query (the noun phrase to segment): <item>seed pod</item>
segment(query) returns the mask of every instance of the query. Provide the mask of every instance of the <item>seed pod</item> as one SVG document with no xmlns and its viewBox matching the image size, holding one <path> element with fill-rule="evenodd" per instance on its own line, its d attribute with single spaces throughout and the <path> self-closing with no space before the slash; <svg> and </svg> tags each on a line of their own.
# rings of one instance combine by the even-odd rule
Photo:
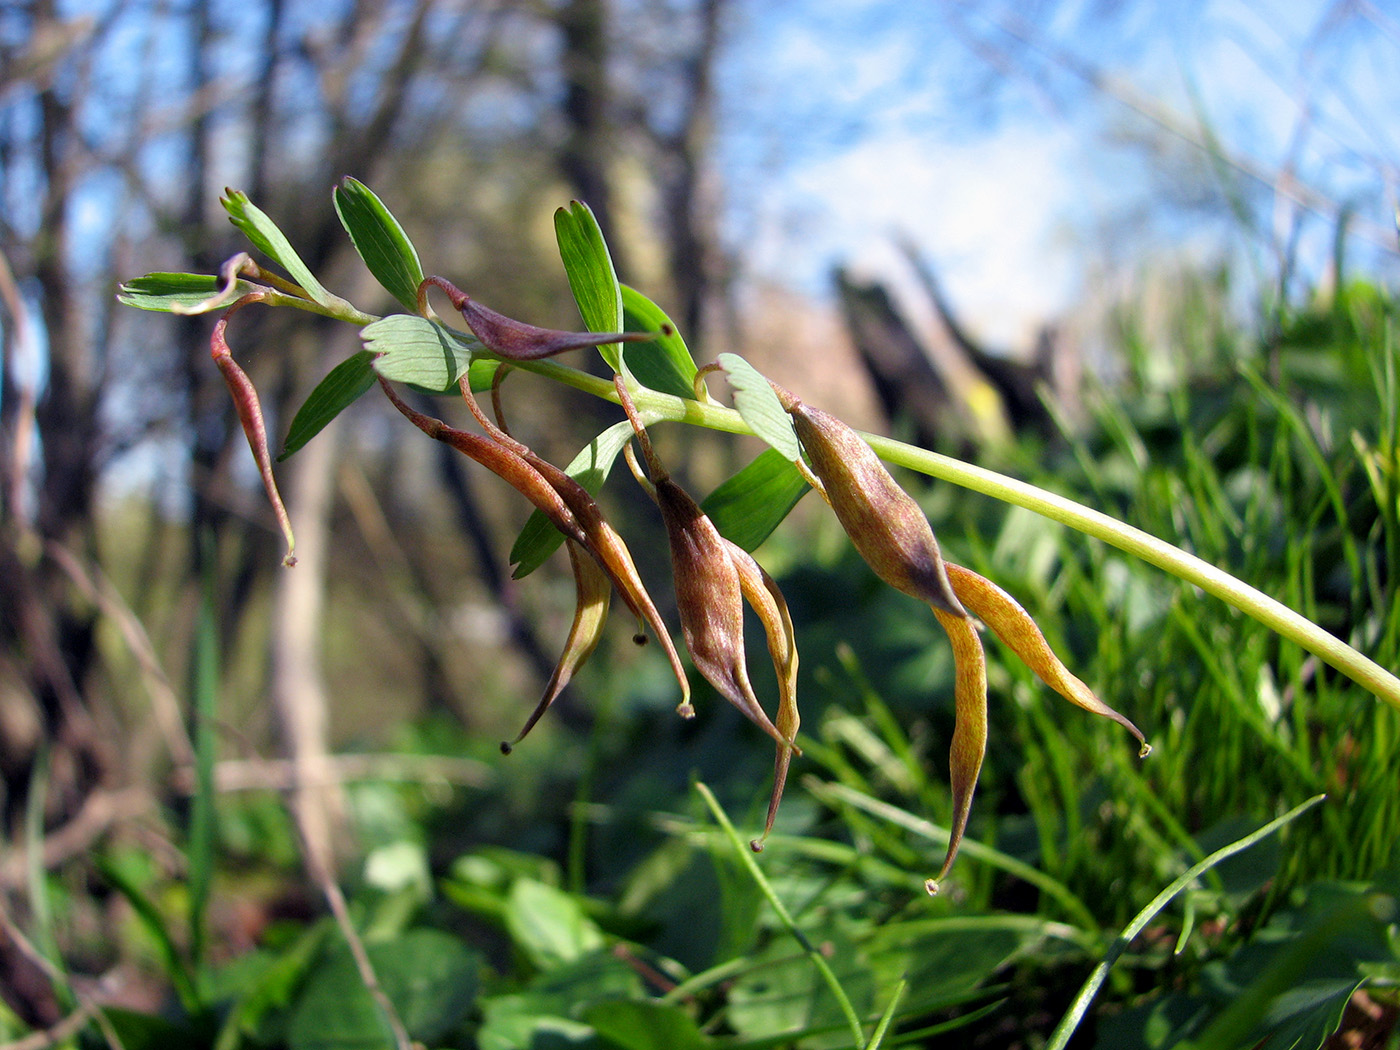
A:
<svg viewBox="0 0 1400 1050">
<path fill-rule="evenodd" d="M 798 659 L 793 622 L 785 600 L 775 582 L 748 552 L 726 540 L 727 547 L 739 573 L 742 593 L 764 626 L 767 644 L 776 672 L 779 689 L 779 705 L 775 727 L 786 742 L 778 744 L 775 763 L 773 788 L 762 835 L 749 843 L 754 852 L 760 852 L 773 827 L 784 790 L 791 758 L 802 751 L 794 743 L 800 722 L 796 698 Z"/>
<path fill-rule="evenodd" d="M 586 554 L 577 543 L 566 538 L 565 543 L 575 580 L 577 595 L 576 611 L 564 649 L 539 702 L 519 733 L 513 740 L 501 744 L 502 754 L 508 754 L 530 731 L 597 646 L 606 620 L 612 586 L 610 579 L 594 558 Z"/>
<path fill-rule="evenodd" d="M 436 286 L 445 291 L 473 334 L 495 355 L 508 360 L 534 360 L 548 357 L 567 351 L 620 342 L 648 341 L 657 337 L 654 333 L 611 333 L 573 332 L 542 328 L 516 320 L 482 305 L 442 277 L 428 277 L 419 287 L 419 308 L 425 308 L 427 287 Z"/>
<path fill-rule="evenodd" d="M 828 501 L 857 550 L 882 580 L 899 590 L 929 603 L 935 608 L 960 616 L 967 615 L 948 581 L 940 551 L 929 522 L 914 500 L 898 485 L 867 443 L 850 427 L 829 414 L 806 405 L 785 390 L 778 393 L 793 421 L 794 428 L 811 462 L 811 470 L 821 481 Z"/>
<path fill-rule="evenodd" d="M 450 445 L 489 469 L 514 487 L 542 512 L 556 528 L 568 538 L 588 548 L 589 540 L 570 509 L 558 493 L 533 466 L 515 451 L 483 436 L 450 427 L 442 421 L 414 410 L 400 398 L 389 383 L 381 378 L 379 384 L 393 405 L 417 427 L 429 436 Z"/>
<path fill-rule="evenodd" d="M 796 652 L 793 628 L 776 586 L 746 552 L 724 538 L 690 495 L 674 482 L 655 452 L 621 375 L 614 378 L 620 401 L 631 422 L 651 476 L 648 481 L 628 446 L 628 464 L 656 501 L 668 534 L 676 596 L 685 642 L 697 669 L 726 699 L 775 740 L 779 748 L 769 827 L 782 793 L 798 723 L 795 694 Z M 780 731 L 764 712 L 753 691 L 747 672 L 743 627 L 743 602 L 747 596 L 763 623 L 783 695 L 779 715 L 786 731 Z"/>
<path fill-rule="evenodd" d="M 1134 735 L 1141 745 L 1139 755 L 1144 758 L 1152 750 L 1142 733 L 1130 720 L 1103 702 L 1059 660 L 1046 641 L 1043 634 L 1028 613 L 1008 594 L 994 583 L 964 567 L 949 563 L 946 567 L 953 588 L 964 604 L 996 634 L 1033 671 L 1049 686 L 1079 708 L 1117 721 Z"/>
<path fill-rule="evenodd" d="M 629 608 L 641 624 L 651 627 L 668 660 L 682 692 L 682 699 L 677 711 L 685 718 L 693 717 L 689 683 L 665 623 L 646 589 L 626 544 L 607 520 L 591 494 L 563 470 L 543 459 L 491 421 L 481 409 L 465 375 L 459 383 L 463 398 L 473 415 L 497 444 L 518 455 L 543 477 L 569 509 L 587 539 L 585 545 L 607 574 Z M 645 634 L 638 633 L 638 639 L 645 642 Z"/>
<path fill-rule="evenodd" d="M 985 654 L 977 630 L 970 617 L 953 615 L 934 606 L 935 615 L 950 637 L 955 663 L 955 725 L 950 751 L 950 786 L 953 810 L 949 844 L 943 865 L 937 877 L 926 881 L 925 888 L 932 895 L 937 894 L 957 855 L 968 821 L 973 794 L 979 777 L 988 735 L 987 684 Z"/>
<path fill-rule="evenodd" d="M 668 477 L 653 478 L 655 496 L 668 534 L 677 603 L 685 642 L 697 670 L 732 704 L 782 746 L 790 745 L 764 712 L 753 691 L 747 674 L 743 627 L 743 587 L 740 574 L 729 552 L 728 543 L 691 497 Z"/>
<path fill-rule="evenodd" d="M 295 540 L 289 516 L 282 499 L 273 473 L 265 423 L 256 389 L 249 378 L 233 358 L 225 334 L 229 318 L 243 306 L 260 300 L 259 293 L 251 293 L 239 300 L 217 321 L 211 336 L 211 355 L 229 390 L 238 416 L 258 468 L 268 498 L 288 547 L 282 563 L 288 567 L 296 565 Z"/>
</svg>

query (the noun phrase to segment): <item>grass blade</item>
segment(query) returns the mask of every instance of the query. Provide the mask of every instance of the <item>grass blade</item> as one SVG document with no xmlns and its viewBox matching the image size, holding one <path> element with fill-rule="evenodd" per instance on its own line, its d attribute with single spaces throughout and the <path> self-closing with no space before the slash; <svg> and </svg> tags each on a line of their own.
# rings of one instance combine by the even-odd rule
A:
<svg viewBox="0 0 1400 1050">
<path fill-rule="evenodd" d="M 1052 1035 L 1046 1050 L 1064 1050 L 1113 965 L 1134 939 L 1177 895 L 1187 888 L 1202 874 L 1226 859 L 1253 846 L 1322 802 L 1326 795 L 1317 795 L 1252 833 L 1221 848 L 1190 868 L 1159 893 L 1152 901 L 1133 918 L 1109 947 L 1104 957 L 1091 973 Z"/>
<path fill-rule="evenodd" d="M 709 788 L 702 782 L 697 782 L 696 787 L 717 822 L 721 827 L 736 853 L 781 921 L 811 961 L 832 993 L 851 1031 L 856 1046 L 863 1046 L 865 1039 L 862 1024 L 849 999 L 822 953 L 808 940 L 766 878 L 749 848 L 739 835 Z"/>
</svg>

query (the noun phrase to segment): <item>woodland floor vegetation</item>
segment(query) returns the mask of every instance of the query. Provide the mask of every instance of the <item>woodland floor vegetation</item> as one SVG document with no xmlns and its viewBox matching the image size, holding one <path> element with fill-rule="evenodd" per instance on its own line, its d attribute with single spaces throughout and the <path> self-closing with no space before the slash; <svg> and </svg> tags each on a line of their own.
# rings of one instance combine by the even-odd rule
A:
<svg viewBox="0 0 1400 1050">
<path fill-rule="evenodd" d="M 764 827 L 774 744 L 693 674 L 695 718 L 680 720 L 665 660 L 604 641 L 560 704 L 506 758 L 500 752 L 536 699 L 507 674 L 472 685 L 491 714 L 467 729 L 445 709 L 416 715 L 333 757 L 354 837 L 333 881 L 296 827 L 275 765 L 239 753 L 229 698 L 256 693 L 259 660 L 220 632 L 218 565 L 210 565 L 189 651 L 190 761 L 89 852 L 46 870 L 42 863 L 44 769 L 37 771 L 5 931 L 34 990 L 0 1009 L 0 1032 L 14 1045 L 324 1049 L 415 1044 L 488 1050 L 928 1046 L 1243 1047 L 1400 1046 L 1400 710 L 1322 659 L 1191 583 L 1034 511 L 898 468 L 897 477 L 937 532 L 944 556 L 1013 593 L 1075 674 L 1143 730 L 1154 749 L 1144 761 L 1121 727 L 1074 710 L 988 639 L 989 743 L 960 858 L 936 898 L 924 893 L 959 819 L 946 773 L 959 678 L 944 631 L 923 603 L 880 584 L 831 516 L 804 509 L 766 537 L 758 557 L 781 589 L 800 649 L 803 714 L 787 795 L 761 855 L 746 845 Z M 1148 332 L 1125 305 L 1108 348 L 1117 373 L 1088 392 L 1084 418 L 982 453 L 995 470 L 1096 509 L 1228 571 L 1385 668 L 1400 667 L 1400 303 L 1339 268 L 1333 289 L 1235 314 L 1220 275 L 1187 275 L 1171 330 Z M 365 599 L 348 573 L 332 584 L 334 674 L 376 682 L 414 646 L 411 615 Z M 353 374 L 316 409 L 332 417 L 381 376 L 439 390 L 407 355 L 409 321 L 371 319 L 313 295 L 322 313 L 345 314 L 397 373 L 356 354 Z M 402 251 L 364 246 L 373 215 L 345 221 L 369 267 L 408 310 L 423 274 L 392 268 Z M 236 197 L 229 210 L 302 292 L 312 288 Z M 219 279 L 178 289 L 167 276 L 125 294 L 192 304 L 218 293 Z M 503 389 L 545 391 L 561 373 L 525 361 Z M 567 234 L 591 229 L 571 210 L 559 239 L 578 295 L 581 249 Z M 778 712 L 783 685 L 752 661 L 758 703 Z M 675 425 L 641 396 L 636 410 L 659 438 Z M 645 300 L 631 299 L 627 327 L 656 331 Z M 379 203 L 344 186 L 346 211 Z M 749 654 L 765 652 L 765 634 L 750 622 Z M 105 534 L 118 551 L 123 518 L 113 513 Z M 654 393 L 675 377 L 651 371 L 642 385 Z M 380 548 L 372 572 L 402 569 Z M 292 422 L 288 448 L 316 437 Z M 170 525 L 175 546 L 199 542 Z M 701 501 L 719 522 L 725 501 Z M 128 994 L 98 979 L 120 974 Z"/>
</svg>

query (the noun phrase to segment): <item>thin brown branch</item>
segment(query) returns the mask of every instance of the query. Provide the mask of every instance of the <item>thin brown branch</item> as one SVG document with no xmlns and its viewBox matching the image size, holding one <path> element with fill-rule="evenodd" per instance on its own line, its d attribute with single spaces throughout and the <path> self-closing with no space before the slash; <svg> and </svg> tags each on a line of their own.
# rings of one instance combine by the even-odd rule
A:
<svg viewBox="0 0 1400 1050">
<path fill-rule="evenodd" d="M 1229 149 L 1200 126 L 1161 102 L 1144 95 L 1124 80 L 1108 75 L 1102 68 L 1064 48 L 1047 41 L 1026 19 L 1014 14 L 997 17 L 980 10 L 966 0 L 956 0 L 958 6 L 969 12 L 986 18 L 995 29 L 1052 62 L 1100 94 L 1133 112 L 1165 132 L 1209 155 L 1221 164 L 1303 209 L 1334 223 L 1344 216 L 1347 207 L 1322 191 L 1297 179 L 1286 179 L 1244 154 Z M 1394 231 L 1376 223 L 1353 219 L 1350 227 L 1356 236 L 1392 254 L 1397 253 Z"/>
<path fill-rule="evenodd" d="M 98 790 L 89 795 L 76 815 L 66 823 L 45 837 L 41 845 L 43 868 L 51 870 L 88 851 L 114 824 L 135 817 L 153 806 L 152 795 L 143 787 L 130 787 L 118 790 Z M 13 888 L 23 885 L 26 875 L 27 849 L 14 849 L 0 863 L 0 889 Z"/>
<path fill-rule="evenodd" d="M 193 765 L 194 750 L 185 728 L 179 700 L 140 620 L 97 565 L 84 566 L 70 550 L 53 540 L 45 547 L 46 554 L 70 579 L 86 597 L 111 619 L 140 667 L 150 698 L 153 715 L 164 737 L 175 766 Z"/>
<path fill-rule="evenodd" d="M 0 901 L 0 931 L 22 955 L 56 986 L 69 988 L 79 1005 L 77 1010 L 53 1026 L 14 1042 L 0 1046 L 0 1050 L 15 1050 L 18 1046 L 28 1050 L 41 1050 L 67 1040 L 82 1030 L 89 1021 L 95 1022 L 110 1050 L 123 1050 L 123 1043 L 98 1003 L 74 986 L 53 962 L 43 954 L 13 922 L 6 907 Z"/>
<path fill-rule="evenodd" d="M 491 783 L 494 774 L 489 767 L 478 761 L 447 756 L 374 754 L 328 756 L 318 781 L 297 780 L 291 759 L 232 759 L 219 762 L 215 767 L 215 790 L 221 792 L 267 790 L 286 791 L 299 784 L 314 786 L 355 781 L 391 781 L 425 783 L 441 783 L 480 788 Z M 193 774 L 188 770 L 179 770 L 172 776 L 172 784 L 178 792 L 194 791 Z"/>
</svg>

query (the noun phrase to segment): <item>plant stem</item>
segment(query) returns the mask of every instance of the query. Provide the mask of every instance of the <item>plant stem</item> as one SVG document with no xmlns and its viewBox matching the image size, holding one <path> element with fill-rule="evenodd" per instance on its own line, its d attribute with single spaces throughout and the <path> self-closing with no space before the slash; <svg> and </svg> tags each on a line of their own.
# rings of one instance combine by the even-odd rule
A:
<svg viewBox="0 0 1400 1050">
<path fill-rule="evenodd" d="M 1324 800 L 1326 796 L 1319 794 L 1246 836 L 1218 850 L 1190 868 L 1163 890 L 1143 909 L 1132 920 L 1110 946 L 1104 957 L 1091 973 L 1052 1035 L 1046 1050 L 1064 1050 L 1113 965 L 1134 939 L 1172 900 L 1204 873 L 1229 857 L 1246 849 L 1275 832 Z"/>
<path fill-rule="evenodd" d="M 1243 612 L 1312 653 L 1394 708 L 1400 711 L 1400 678 L 1297 612 L 1223 570 L 1159 538 L 1073 500 L 1019 480 L 972 464 L 878 435 L 862 434 L 879 456 L 889 462 L 1035 512 L 1135 556 L 1199 588 Z M 729 433 L 753 433 L 735 410 L 640 389 L 633 394 L 636 405 L 653 419 L 687 423 Z M 609 382 L 551 361 L 521 362 L 519 366 L 616 404 L 617 395 Z"/>
<path fill-rule="evenodd" d="M 696 782 L 695 786 L 741 860 L 780 920 L 800 946 L 826 983 L 837 1003 L 854 1037 L 854 1046 L 865 1046 L 865 1036 L 861 1022 L 851 1002 L 821 951 L 808 940 L 766 878 L 756 861 L 713 794 L 703 782 Z"/>
<path fill-rule="evenodd" d="M 1219 598 L 1311 652 L 1400 711 L 1400 679 L 1297 612 L 1219 568 L 1159 538 L 1070 499 L 995 472 L 885 438 L 863 434 L 883 459 L 1039 513 L 1127 552 Z"/>
</svg>

